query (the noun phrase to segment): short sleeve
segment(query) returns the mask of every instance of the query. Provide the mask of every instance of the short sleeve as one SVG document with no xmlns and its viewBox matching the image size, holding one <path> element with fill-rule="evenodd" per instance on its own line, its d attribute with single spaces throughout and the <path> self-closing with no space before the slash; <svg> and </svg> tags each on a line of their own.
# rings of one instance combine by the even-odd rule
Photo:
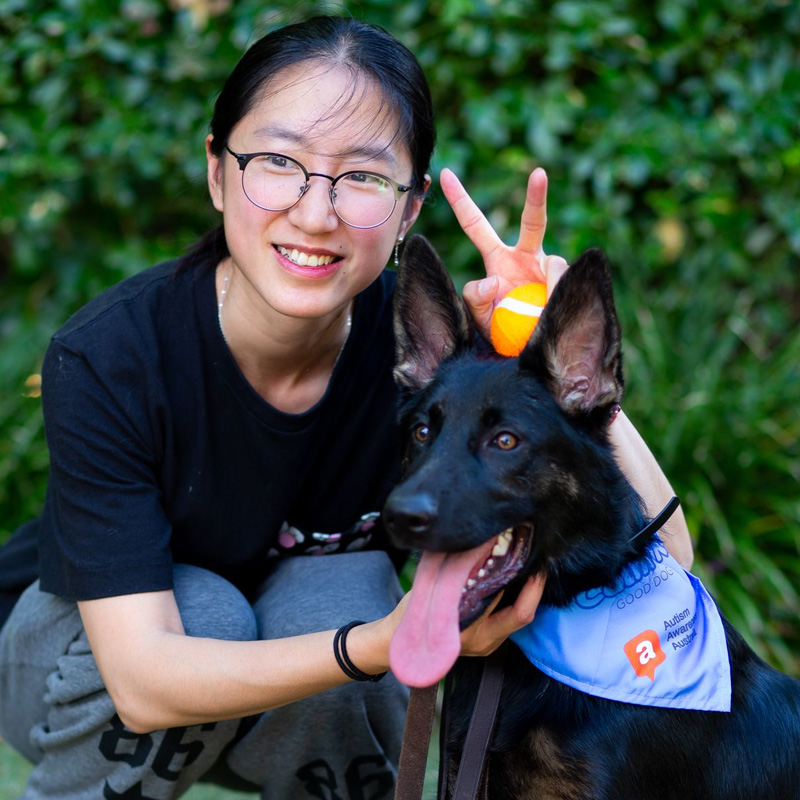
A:
<svg viewBox="0 0 800 800">
<path fill-rule="evenodd" d="M 43 398 L 46 434 L 50 453 L 50 481 L 40 533 L 41 589 L 77 600 L 172 588 L 171 528 L 164 511 L 158 483 L 159 463 L 158 429 L 160 388 L 147 363 L 147 345 L 120 346 L 118 341 L 104 345 L 101 338 L 91 337 L 92 346 L 78 350 L 55 338 L 50 344 L 43 367 Z"/>
</svg>

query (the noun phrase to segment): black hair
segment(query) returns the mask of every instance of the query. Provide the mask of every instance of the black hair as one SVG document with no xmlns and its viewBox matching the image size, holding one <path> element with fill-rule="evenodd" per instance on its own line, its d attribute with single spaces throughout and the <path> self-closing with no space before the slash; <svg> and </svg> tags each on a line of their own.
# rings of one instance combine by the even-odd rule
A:
<svg viewBox="0 0 800 800">
<path fill-rule="evenodd" d="M 383 106 L 391 109 L 397 128 L 393 140 L 402 139 L 411 156 L 413 192 L 421 194 L 425 191 L 425 176 L 429 168 L 435 140 L 435 131 L 431 98 L 427 81 L 415 55 L 384 29 L 349 17 L 317 16 L 301 22 L 276 29 L 254 43 L 242 57 L 226 81 L 216 101 L 210 127 L 213 138 L 210 148 L 213 155 L 220 157 L 233 128 L 263 96 L 262 91 L 270 81 L 288 68 L 307 61 L 317 61 L 349 69 L 354 77 L 354 86 L 359 77 L 366 76 L 382 92 Z M 193 264 L 199 261 L 215 264 L 229 254 L 222 224 L 204 236 L 194 247 L 188 257 Z"/>
</svg>

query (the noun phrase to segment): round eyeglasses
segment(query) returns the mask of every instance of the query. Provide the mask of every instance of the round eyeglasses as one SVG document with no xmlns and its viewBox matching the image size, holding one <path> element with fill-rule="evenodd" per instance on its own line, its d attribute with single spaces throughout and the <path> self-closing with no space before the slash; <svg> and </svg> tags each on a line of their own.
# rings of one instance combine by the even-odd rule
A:
<svg viewBox="0 0 800 800">
<path fill-rule="evenodd" d="M 351 227 L 366 229 L 377 227 L 387 221 L 395 209 L 399 195 L 411 191 L 412 185 L 403 185 L 383 175 L 374 172 L 354 170 L 345 172 L 335 177 L 320 173 L 311 173 L 298 161 L 288 156 L 273 152 L 235 153 L 226 143 L 225 148 L 237 161 L 242 174 L 242 184 L 245 195 L 257 207 L 270 211 L 284 211 L 295 205 L 308 190 L 310 177 L 321 177 L 331 181 L 329 193 L 334 210 L 340 220 Z"/>
</svg>

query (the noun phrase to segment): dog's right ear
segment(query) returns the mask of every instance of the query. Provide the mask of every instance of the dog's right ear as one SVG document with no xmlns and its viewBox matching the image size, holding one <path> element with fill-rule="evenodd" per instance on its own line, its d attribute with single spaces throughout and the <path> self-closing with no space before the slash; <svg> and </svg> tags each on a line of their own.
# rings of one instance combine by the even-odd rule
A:
<svg viewBox="0 0 800 800">
<path fill-rule="evenodd" d="M 535 374 L 544 381 L 561 407 L 570 415 L 590 414 L 596 410 L 608 411 L 623 399 L 624 388 L 621 351 L 621 331 L 614 304 L 612 282 L 606 258 L 599 249 L 587 251 L 571 266 L 560 280 L 547 304 L 539 322 L 519 359 L 520 368 Z"/>
<path fill-rule="evenodd" d="M 399 269 L 394 305 L 394 324 L 396 343 L 396 363 L 393 376 L 398 385 L 417 391 L 425 387 L 432 379 L 436 369 L 442 361 L 468 347 L 472 341 L 471 321 L 465 306 L 459 297 L 444 264 L 432 246 L 423 236 L 413 235 L 407 240 Z"/>
</svg>

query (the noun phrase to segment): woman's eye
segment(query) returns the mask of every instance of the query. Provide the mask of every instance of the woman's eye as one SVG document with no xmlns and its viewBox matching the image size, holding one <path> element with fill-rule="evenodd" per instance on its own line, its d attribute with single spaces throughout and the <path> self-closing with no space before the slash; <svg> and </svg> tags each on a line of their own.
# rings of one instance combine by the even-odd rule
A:
<svg viewBox="0 0 800 800">
<path fill-rule="evenodd" d="M 286 157 L 278 156 L 267 156 L 263 159 L 269 166 L 279 168 L 285 168 L 289 166 L 289 162 Z"/>
<path fill-rule="evenodd" d="M 386 179 L 379 175 L 372 173 L 349 173 L 345 178 L 351 185 L 355 184 L 362 188 L 377 192 L 382 192 L 387 190 L 390 186 Z"/>
<path fill-rule="evenodd" d="M 515 449 L 519 444 L 519 439 L 514 434 L 507 432 L 503 432 L 497 436 L 494 442 L 500 450 L 508 451 Z"/>
<path fill-rule="evenodd" d="M 413 428 L 412 433 L 413 437 L 417 443 L 426 443 L 430 436 L 430 430 L 428 426 L 424 424 L 419 424 Z"/>
</svg>

